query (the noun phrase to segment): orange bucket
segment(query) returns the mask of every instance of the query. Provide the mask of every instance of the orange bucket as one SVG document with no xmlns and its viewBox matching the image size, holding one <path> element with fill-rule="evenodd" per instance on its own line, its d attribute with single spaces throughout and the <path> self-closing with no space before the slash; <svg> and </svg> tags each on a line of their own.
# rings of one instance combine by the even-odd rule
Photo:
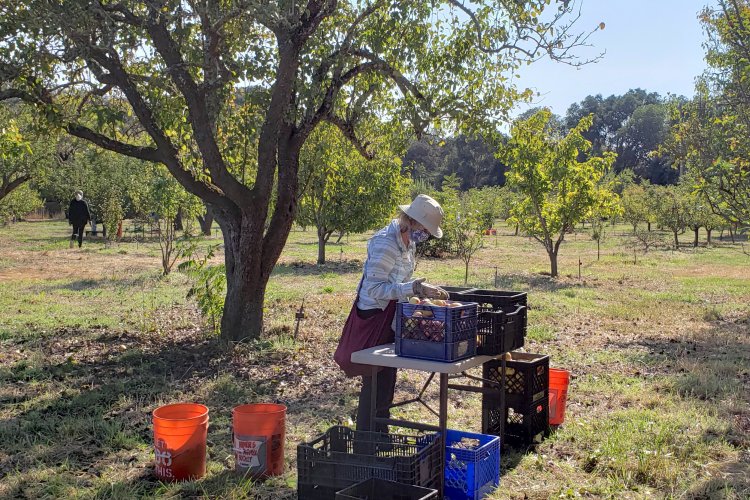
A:
<svg viewBox="0 0 750 500">
<path fill-rule="evenodd" d="M 155 463 L 155 472 L 158 478 L 164 481 L 176 481 L 197 479 L 205 475 L 206 467 L 206 443 L 208 423 L 208 408 L 204 405 L 193 403 L 179 403 L 162 406 L 153 411 L 153 420 Z"/>
<path fill-rule="evenodd" d="M 564 421 L 567 393 L 570 380 L 570 371 L 562 369 L 549 368 L 549 425 L 561 425 Z"/>
<path fill-rule="evenodd" d="M 235 456 L 235 471 L 256 478 L 261 478 L 283 474 L 284 463 L 285 421 L 286 409 L 284 405 L 268 403 L 257 403 L 238 406 L 233 409 L 233 448 Z"/>
</svg>

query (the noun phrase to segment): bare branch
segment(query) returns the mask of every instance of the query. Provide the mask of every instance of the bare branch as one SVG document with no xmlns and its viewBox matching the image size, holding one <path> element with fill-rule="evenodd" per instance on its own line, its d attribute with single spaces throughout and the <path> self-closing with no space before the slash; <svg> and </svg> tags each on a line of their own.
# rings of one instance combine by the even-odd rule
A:
<svg viewBox="0 0 750 500">
<path fill-rule="evenodd" d="M 538 60 L 547 55 L 553 60 L 574 66 L 581 66 L 598 60 L 602 57 L 603 53 L 594 58 L 581 61 L 570 55 L 570 50 L 577 47 L 585 46 L 588 39 L 598 28 L 593 29 L 589 32 L 580 33 L 568 42 L 570 29 L 580 17 L 580 9 L 575 17 L 568 23 L 560 27 L 558 23 L 570 12 L 570 8 L 566 4 L 564 9 L 556 13 L 553 18 L 548 24 L 549 28 L 558 27 L 558 34 L 549 39 L 544 34 L 529 26 L 520 24 L 516 19 L 512 18 L 513 27 L 516 35 L 515 39 L 506 39 L 500 46 L 492 47 L 489 42 L 485 40 L 482 26 L 474 11 L 466 4 L 458 0 L 447 0 L 450 4 L 456 7 L 470 18 L 476 32 L 478 49 L 488 54 L 497 54 L 505 51 L 516 52 L 522 54 L 532 61 Z M 530 47 L 523 47 L 519 42 L 528 42 Z M 513 6 L 506 6 L 506 10 L 510 10 Z"/>
</svg>

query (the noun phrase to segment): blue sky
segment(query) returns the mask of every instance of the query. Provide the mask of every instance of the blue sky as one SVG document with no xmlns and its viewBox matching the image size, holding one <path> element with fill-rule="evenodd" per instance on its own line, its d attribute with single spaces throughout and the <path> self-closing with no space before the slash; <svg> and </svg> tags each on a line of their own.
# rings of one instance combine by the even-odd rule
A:
<svg viewBox="0 0 750 500">
<path fill-rule="evenodd" d="M 533 89 L 541 94 L 532 104 L 518 106 L 514 115 L 536 105 L 549 107 L 557 114 L 564 115 L 569 105 L 580 101 L 588 95 L 601 94 L 605 96 L 624 93 L 629 89 L 638 87 L 664 95 L 668 93 L 692 96 L 695 78 L 705 69 L 703 42 L 706 38 L 696 15 L 708 4 L 714 5 L 712 0 L 584 0 L 581 4 L 581 17 L 577 24 L 579 31 L 590 30 L 600 22 L 606 23 L 605 30 L 594 33 L 589 41 L 595 47 L 579 49 L 578 54 L 585 57 L 607 51 L 602 60 L 577 69 L 563 64 L 542 60 L 520 70 L 519 86 Z"/>
</svg>

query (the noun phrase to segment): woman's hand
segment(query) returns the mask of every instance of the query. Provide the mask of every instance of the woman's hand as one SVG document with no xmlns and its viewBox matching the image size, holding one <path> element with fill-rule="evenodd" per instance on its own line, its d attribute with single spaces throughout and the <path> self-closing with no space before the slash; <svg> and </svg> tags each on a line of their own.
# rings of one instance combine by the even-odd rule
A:
<svg viewBox="0 0 750 500">
<path fill-rule="evenodd" d="M 418 278 L 413 283 L 413 291 L 416 296 L 432 299 L 440 299 L 444 300 L 449 299 L 449 293 L 438 286 L 425 283 L 425 278 Z"/>
</svg>

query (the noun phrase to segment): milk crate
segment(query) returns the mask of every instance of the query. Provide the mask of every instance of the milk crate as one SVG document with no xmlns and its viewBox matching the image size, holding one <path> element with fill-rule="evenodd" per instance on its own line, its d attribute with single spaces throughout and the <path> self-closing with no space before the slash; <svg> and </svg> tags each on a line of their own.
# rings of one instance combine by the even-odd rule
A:
<svg viewBox="0 0 750 500">
<path fill-rule="evenodd" d="M 445 476 L 444 483 L 446 500 L 482 499 L 499 485 L 500 461 L 500 438 L 495 436 L 452 430 L 447 430 L 447 437 Z M 464 437 L 476 442 L 475 446 L 466 446 L 462 441 Z"/>
<path fill-rule="evenodd" d="M 476 355 L 477 313 L 477 304 L 467 303 L 455 307 L 402 303 L 397 303 L 396 318 L 395 347 L 397 355 L 407 357 L 439 361 L 455 361 Z"/>
<path fill-rule="evenodd" d="M 549 410 L 549 404 L 547 399 L 540 400 L 527 406 L 516 406 L 506 405 L 504 412 L 498 399 L 483 398 L 482 405 L 482 433 L 496 435 L 500 437 L 504 445 L 517 446 L 526 446 L 534 443 L 536 438 L 542 438 L 550 433 L 548 420 Z M 501 436 L 501 424 L 504 419 L 504 432 Z"/>
<path fill-rule="evenodd" d="M 475 289 L 471 289 L 451 295 L 451 299 L 477 302 L 479 311 L 478 329 L 477 354 L 486 355 L 497 355 L 523 347 L 527 330 L 527 294 L 523 292 Z"/>
<path fill-rule="evenodd" d="M 299 500 L 334 500 L 336 493 L 348 487 L 370 478 L 383 479 L 416 486 L 438 489 L 442 472 L 441 455 L 442 441 L 438 433 L 407 435 L 359 431 L 343 426 L 333 426 L 324 434 L 311 442 L 299 444 L 297 448 L 298 496 Z"/>
<path fill-rule="evenodd" d="M 511 352 L 512 360 L 506 361 L 505 376 L 505 392 L 506 404 L 518 407 L 529 406 L 534 402 L 548 397 L 549 378 L 549 356 L 540 354 Z M 501 360 L 491 360 L 483 364 L 483 372 L 484 386 L 500 390 L 501 376 Z M 485 395 L 489 398 L 499 397 L 499 395 Z"/>
</svg>

